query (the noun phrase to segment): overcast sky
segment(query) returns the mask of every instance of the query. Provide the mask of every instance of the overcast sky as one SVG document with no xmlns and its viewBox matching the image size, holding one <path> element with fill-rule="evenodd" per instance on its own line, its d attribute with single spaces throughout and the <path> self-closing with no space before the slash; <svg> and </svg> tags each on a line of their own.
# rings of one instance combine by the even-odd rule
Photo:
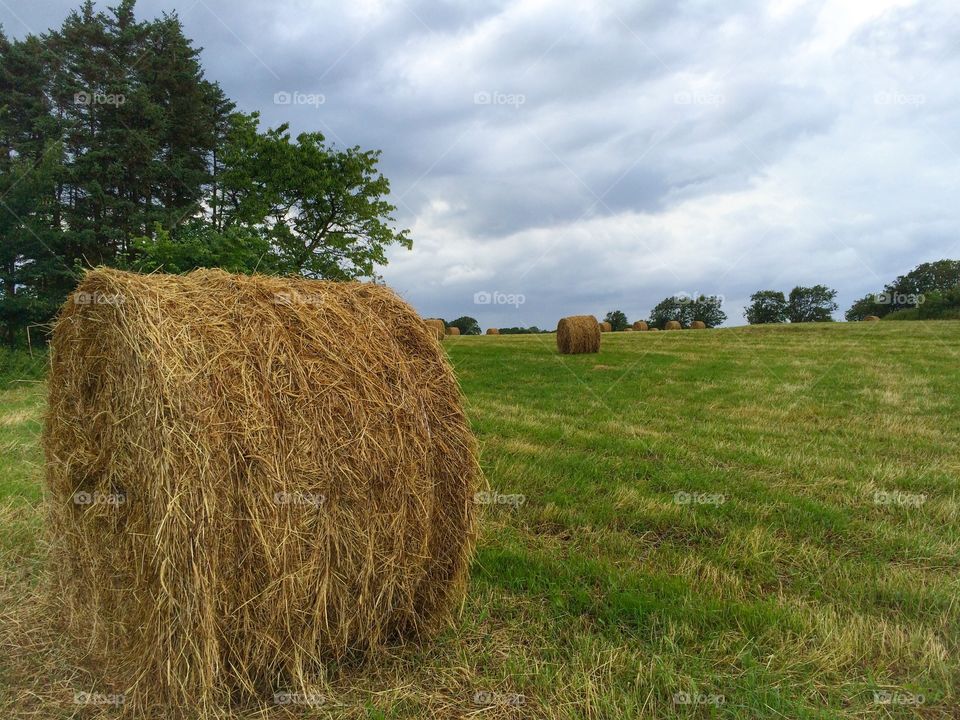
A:
<svg viewBox="0 0 960 720">
<path fill-rule="evenodd" d="M 409 2 L 277 0 L 139 0 L 140 18 L 176 10 L 202 55 L 207 78 L 218 81 L 243 111 L 260 110 L 267 125 L 290 121 L 294 130 L 319 130 L 338 145 L 381 149 L 399 225 L 411 229 L 414 249 L 392 251 L 383 277 L 425 316 L 474 316 L 485 326 L 535 325 L 552 328 L 563 315 L 623 309 L 631 320 L 645 318 L 656 301 L 677 293 L 722 294 L 730 325 L 743 324 L 742 309 L 752 291 L 824 283 L 839 290 L 840 316 L 852 301 L 925 261 L 960 256 L 960 62 L 960 9 L 956 1 L 834 0 L 827 2 L 571 2 Z M 80 0 L 0 0 L 0 21 L 14 37 L 58 26 Z M 491 303 L 475 302 L 476 293 L 491 293 Z"/>
</svg>

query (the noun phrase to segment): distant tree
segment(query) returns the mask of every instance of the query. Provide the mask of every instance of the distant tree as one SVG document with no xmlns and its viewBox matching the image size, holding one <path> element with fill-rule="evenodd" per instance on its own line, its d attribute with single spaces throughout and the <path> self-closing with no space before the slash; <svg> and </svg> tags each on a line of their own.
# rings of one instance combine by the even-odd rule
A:
<svg viewBox="0 0 960 720">
<path fill-rule="evenodd" d="M 656 305 L 651 312 L 649 322 L 650 326 L 662 329 L 669 320 L 678 320 L 682 327 L 686 328 L 695 320 L 700 320 L 708 327 L 716 327 L 726 321 L 727 317 L 721 308 L 722 300 L 721 296 L 709 296 L 701 295 L 695 298 L 687 296 L 674 296 L 666 298 Z"/>
<path fill-rule="evenodd" d="M 850 322 L 854 322 L 861 321 L 868 316 L 872 315 L 882 317 L 890 312 L 890 305 L 882 302 L 882 294 L 871 293 L 853 303 L 853 304 L 845 313 L 845 319 Z"/>
<path fill-rule="evenodd" d="M 762 290 L 756 292 L 750 296 L 751 303 L 744 314 L 749 324 L 760 324 L 783 323 L 788 320 L 788 303 L 782 291 Z"/>
<path fill-rule="evenodd" d="M 788 317 L 791 323 L 812 322 L 828 322 L 833 320 L 832 314 L 838 307 L 835 298 L 838 292 L 823 285 L 816 285 L 811 287 L 798 286 L 791 290 L 789 297 Z"/>
<path fill-rule="evenodd" d="M 960 261 L 944 259 L 934 262 L 921 264 L 909 273 L 900 276 L 886 285 L 881 293 L 873 293 L 855 302 L 845 314 L 847 320 L 852 321 L 862 320 L 866 315 L 876 315 L 882 317 L 892 312 L 910 309 L 921 306 L 930 294 L 940 293 L 941 299 L 954 288 L 960 285 Z"/>
<path fill-rule="evenodd" d="M 448 326 L 452 327 L 456 327 L 460 329 L 461 335 L 477 335 L 481 334 L 481 329 L 477 320 L 468 316 L 462 316 L 448 323 Z"/>
<path fill-rule="evenodd" d="M 943 259 L 935 262 L 921 264 L 905 275 L 901 276 L 885 287 L 885 293 L 898 296 L 890 299 L 898 301 L 908 307 L 913 307 L 910 303 L 911 296 L 916 296 L 931 293 L 936 291 L 945 292 L 960 284 L 960 260 Z M 894 309 L 898 303 L 893 301 Z"/>
<path fill-rule="evenodd" d="M 607 313 L 603 321 L 610 323 L 612 327 L 612 331 L 623 331 L 629 324 L 626 316 L 621 310 L 615 310 Z"/>
<path fill-rule="evenodd" d="M 548 331 L 539 329 L 537 326 L 530 326 L 529 328 L 523 327 L 519 327 L 499 328 L 500 334 L 538 334 L 548 332 Z"/>
<path fill-rule="evenodd" d="M 721 310 L 722 300 L 721 296 L 709 296 L 702 295 L 689 302 L 690 307 L 690 322 L 700 320 L 709 328 L 718 326 L 725 322 L 727 318 L 726 314 Z"/>
<path fill-rule="evenodd" d="M 649 322 L 650 326 L 663 329 L 667 322 L 671 320 L 676 320 L 680 322 L 683 327 L 687 327 L 692 319 L 690 315 L 690 304 L 686 298 L 672 296 L 662 300 L 651 310 Z"/>
</svg>

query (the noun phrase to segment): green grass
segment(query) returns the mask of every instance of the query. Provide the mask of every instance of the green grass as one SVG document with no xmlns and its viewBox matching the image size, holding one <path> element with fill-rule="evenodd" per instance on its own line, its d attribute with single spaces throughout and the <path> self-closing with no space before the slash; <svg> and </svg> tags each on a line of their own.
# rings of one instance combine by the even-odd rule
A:
<svg viewBox="0 0 960 720">
<path fill-rule="evenodd" d="M 343 706 L 314 717 L 535 717 L 562 718 L 703 717 L 958 717 L 960 668 L 960 449 L 960 321 L 737 328 L 716 331 L 606 334 L 598 355 L 558 356 L 552 335 L 447 338 L 444 344 L 460 378 L 491 490 L 525 496 L 524 504 L 487 506 L 467 603 L 456 626 L 428 647 L 404 648 L 378 667 L 337 669 L 324 683 Z M 43 547 L 37 543 L 40 455 L 36 445 L 43 399 L 40 385 L 7 385 L 0 393 L 0 495 L 28 520 L 0 526 L 5 556 L 1 571 L 36 586 Z M 38 694 L 45 676 L 69 687 L 70 669 L 41 672 L 29 653 L 5 673 Z M 898 693 L 901 701 L 923 694 L 923 704 L 877 704 L 874 692 Z M 680 692 L 723 702 L 678 705 Z M 473 704 L 475 692 L 488 692 L 489 708 Z M 523 696 L 521 708 L 507 704 L 513 693 Z"/>
</svg>

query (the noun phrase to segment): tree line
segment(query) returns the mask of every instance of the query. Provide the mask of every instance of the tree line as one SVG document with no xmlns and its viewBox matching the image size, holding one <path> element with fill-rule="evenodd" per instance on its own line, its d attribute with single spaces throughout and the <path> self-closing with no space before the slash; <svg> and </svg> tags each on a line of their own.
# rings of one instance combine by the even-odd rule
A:
<svg viewBox="0 0 960 720">
<path fill-rule="evenodd" d="M 945 259 L 919 265 L 915 269 L 887 284 L 882 291 L 870 294 L 855 302 L 845 314 L 846 321 L 860 321 L 870 316 L 904 319 L 960 319 L 960 261 Z M 830 322 L 838 308 L 836 301 L 837 290 L 820 284 L 811 286 L 796 286 L 787 294 L 778 290 L 759 290 L 752 294 L 743 315 L 749 324 Z M 664 328 L 668 321 L 677 321 L 685 328 L 695 321 L 701 321 L 708 327 L 717 327 L 727 320 L 722 308 L 723 297 L 700 295 L 678 295 L 665 298 L 654 307 L 646 321 L 650 327 Z M 604 320 L 610 323 L 614 331 L 621 331 L 630 326 L 626 314 L 619 310 L 608 312 Z"/>
<path fill-rule="evenodd" d="M 144 22 L 135 18 L 135 0 L 121 0 L 116 7 L 99 13 L 88 0 L 57 29 L 11 41 L 0 29 L 0 340 L 10 345 L 22 342 L 26 327 L 47 324 L 86 268 L 102 265 L 145 271 L 181 272 L 200 267 L 221 267 L 231 271 L 294 274 L 337 279 L 373 277 L 390 244 L 411 245 L 408 231 L 395 229 L 388 180 L 378 171 L 379 151 L 333 147 L 316 131 L 291 137 L 288 125 L 261 129 L 258 113 L 240 113 L 218 84 L 205 78 L 197 49 L 186 36 L 176 13 Z"/>
</svg>

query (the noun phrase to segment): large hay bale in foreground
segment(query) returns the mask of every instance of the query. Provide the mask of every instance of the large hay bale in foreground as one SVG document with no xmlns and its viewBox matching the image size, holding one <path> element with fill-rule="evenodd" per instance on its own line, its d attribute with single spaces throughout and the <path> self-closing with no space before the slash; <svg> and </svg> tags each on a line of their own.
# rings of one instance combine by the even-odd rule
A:
<svg viewBox="0 0 960 720">
<path fill-rule="evenodd" d="M 461 335 L 460 328 L 452 326 L 446 327 L 446 335 L 457 336 Z"/>
<path fill-rule="evenodd" d="M 557 333 L 557 346 L 560 353 L 570 354 L 595 353 L 599 351 L 600 343 L 600 327 L 595 317 L 590 315 L 564 317 L 558 322 Z"/>
<path fill-rule="evenodd" d="M 676 320 L 671 320 L 666 322 L 664 330 L 678 330 L 682 329 L 680 322 Z"/>
<path fill-rule="evenodd" d="M 601 332 L 612 332 L 612 327 L 611 323 L 605 321 L 599 323 L 599 328 Z"/>
<path fill-rule="evenodd" d="M 446 332 L 446 326 L 442 319 L 426 319 L 425 323 L 435 334 L 438 340 L 442 340 Z"/>
<path fill-rule="evenodd" d="M 693 320 L 690 325 L 690 329 L 699 330 L 706 329 L 706 325 L 703 321 L 697 320 Z"/>
<path fill-rule="evenodd" d="M 880 317 L 873 315 L 869 315 L 864 318 L 864 321 L 869 322 L 876 322 L 880 321 Z"/>
<path fill-rule="evenodd" d="M 495 328 L 488 328 L 486 331 L 486 335 L 498 335 L 500 334 L 499 329 Z"/>
<path fill-rule="evenodd" d="M 641 321 L 637 321 L 633 323 L 633 330 L 638 331 L 649 331 L 648 323 Z"/>
<path fill-rule="evenodd" d="M 455 378 L 441 348 L 416 313 L 387 288 L 373 284 L 324 282 L 200 271 L 184 276 L 131 274 L 113 270 L 89 272 L 76 291 L 104 302 L 67 301 L 53 331 L 49 408 L 44 435 L 50 557 L 70 633 L 99 677 L 115 692 L 126 693 L 125 711 L 137 717 L 157 712 L 200 718 L 237 699 L 264 697 L 279 688 L 301 690 L 323 661 L 439 629 L 463 596 L 475 535 L 474 494 L 480 479 L 475 446 Z"/>
</svg>

